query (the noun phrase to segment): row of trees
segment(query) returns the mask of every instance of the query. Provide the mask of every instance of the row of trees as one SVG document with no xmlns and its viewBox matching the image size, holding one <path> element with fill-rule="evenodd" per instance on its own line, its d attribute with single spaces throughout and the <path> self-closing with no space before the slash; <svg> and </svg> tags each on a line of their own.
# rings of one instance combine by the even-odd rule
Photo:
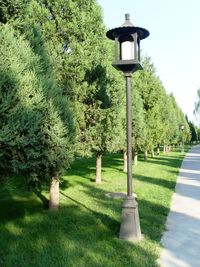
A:
<svg viewBox="0 0 200 267">
<path fill-rule="evenodd" d="M 51 178 L 50 199 L 50 208 L 56 209 L 58 205 L 59 187 L 59 178 L 62 171 L 68 167 L 76 155 L 87 156 L 96 155 L 96 182 L 101 183 L 101 156 L 106 152 L 124 151 L 124 158 L 126 158 L 125 115 L 125 86 L 123 76 L 110 65 L 113 59 L 113 44 L 105 37 L 106 30 L 103 22 L 101 9 L 95 0 L 7 0 L 0 3 L 0 108 L 1 112 L 0 121 L 0 173 L 9 175 L 13 173 L 21 175 L 30 183 L 39 184 Z M 172 95 L 168 95 L 158 77 L 150 58 L 144 57 L 143 62 L 144 70 L 136 73 L 132 82 L 133 94 L 133 146 L 136 165 L 138 150 L 143 151 L 146 159 L 148 151 L 153 155 L 155 147 L 166 146 L 179 143 L 181 139 L 180 122 L 185 124 L 185 140 L 190 140 L 190 125 Z"/>
<path fill-rule="evenodd" d="M 191 123 L 189 121 L 189 123 L 191 130 L 191 141 L 194 142 L 198 141 L 199 143 L 200 139 L 200 128 L 196 127 Z M 198 88 L 197 93 L 197 99 L 195 103 L 194 114 L 194 116 L 195 114 L 197 119 L 199 122 L 200 110 L 200 88 Z"/>
</svg>

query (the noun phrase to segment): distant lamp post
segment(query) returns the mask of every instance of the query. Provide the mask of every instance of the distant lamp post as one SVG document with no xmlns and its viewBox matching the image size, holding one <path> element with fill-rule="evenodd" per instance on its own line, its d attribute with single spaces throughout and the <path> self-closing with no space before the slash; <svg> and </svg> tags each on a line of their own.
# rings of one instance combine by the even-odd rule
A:
<svg viewBox="0 0 200 267">
<path fill-rule="evenodd" d="M 132 112 L 131 89 L 131 81 L 132 73 L 143 68 L 140 63 L 140 40 L 144 39 L 149 36 L 149 32 L 145 29 L 139 27 L 135 27 L 130 20 L 130 15 L 126 13 L 124 24 L 120 27 L 109 30 L 106 35 L 110 39 L 115 41 L 115 57 L 113 65 L 116 69 L 123 72 L 126 80 L 126 109 L 127 131 L 127 196 L 123 204 L 122 209 L 122 218 L 119 237 L 121 239 L 136 241 L 141 239 L 140 221 L 139 220 L 138 206 L 134 196 L 132 192 Z"/>
<path fill-rule="evenodd" d="M 184 153 L 184 125 L 185 124 L 181 123 L 180 127 L 182 131 L 182 147 L 181 152 Z"/>
</svg>

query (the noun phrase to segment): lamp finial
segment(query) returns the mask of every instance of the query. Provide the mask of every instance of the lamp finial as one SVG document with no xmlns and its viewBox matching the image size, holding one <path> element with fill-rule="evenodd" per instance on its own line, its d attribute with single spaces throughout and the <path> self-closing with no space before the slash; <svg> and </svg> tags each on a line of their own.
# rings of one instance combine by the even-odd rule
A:
<svg viewBox="0 0 200 267">
<path fill-rule="evenodd" d="M 130 20 L 130 15 L 131 14 L 127 13 L 125 15 L 125 20 Z"/>
</svg>

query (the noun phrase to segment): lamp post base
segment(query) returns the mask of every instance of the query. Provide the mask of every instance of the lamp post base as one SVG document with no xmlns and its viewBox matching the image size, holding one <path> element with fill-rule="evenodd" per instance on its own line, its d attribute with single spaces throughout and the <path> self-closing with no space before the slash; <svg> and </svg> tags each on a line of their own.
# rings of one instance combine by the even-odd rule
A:
<svg viewBox="0 0 200 267">
<path fill-rule="evenodd" d="M 138 210 L 138 205 L 134 197 L 127 197 L 124 202 L 122 208 L 122 216 L 120 230 L 119 238 L 122 239 L 135 242 L 141 240 L 142 238 L 140 227 L 139 215 Z"/>
</svg>

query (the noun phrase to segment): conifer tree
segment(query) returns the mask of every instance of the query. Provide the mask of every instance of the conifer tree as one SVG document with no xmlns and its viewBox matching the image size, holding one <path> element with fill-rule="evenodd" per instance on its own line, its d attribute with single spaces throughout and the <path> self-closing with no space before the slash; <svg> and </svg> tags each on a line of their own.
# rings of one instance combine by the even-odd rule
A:
<svg viewBox="0 0 200 267">
<path fill-rule="evenodd" d="M 16 20 L 20 15 L 21 12 L 19 12 L 23 9 L 25 2 L 24 4 L 24 0 L 0 0 L 0 21 L 1 23 L 5 23 Z"/>
<path fill-rule="evenodd" d="M 143 63 L 144 71 L 138 72 L 135 81 L 135 85 L 139 92 L 143 102 L 143 106 L 145 119 L 146 131 L 146 136 L 143 147 L 145 160 L 147 157 L 147 152 L 149 151 L 153 153 L 154 146 L 158 143 L 158 138 L 162 133 L 160 132 L 161 114 L 160 102 L 162 101 L 164 94 L 164 90 L 161 83 L 159 79 L 155 73 L 155 67 L 151 62 L 150 58 L 144 58 Z"/>
<path fill-rule="evenodd" d="M 62 93 L 59 87 L 52 78 L 52 74 L 49 73 L 42 63 L 40 57 L 33 52 L 28 42 L 8 25 L 1 25 L 0 30 L 1 41 L 0 46 L 0 105 L 1 113 L 0 124 L 1 128 L 0 137 L 0 164 L 2 172 L 8 172 L 23 175 L 26 179 L 27 183 L 33 183 L 38 184 L 51 179 L 50 202 L 50 208 L 57 209 L 59 198 L 59 174 L 71 163 L 73 156 L 73 143 L 74 129 L 72 116 L 67 99 L 62 97 Z M 43 74 L 47 71 L 46 76 Z"/>
<path fill-rule="evenodd" d="M 137 166 L 138 152 L 139 148 L 141 151 L 144 146 L 146 138 L 146 130 L 145 119 L 145 115 L 143 107 L 143 103 L 140 95 L 138 91 L 138 89 L 133 87 L 133 95 L 132 100 L 133 104 L 132 107 L 132 114 L 133 112 L 132 119 L 133 120 L 132 127 L 133 144 L 134 158 L 134 165 Z"/>
<path fill-rule="evenodd" d="M 115 151 L 119 146 L 121 133 L 120 126 L 120 111 L 123 95 L 124 93 L 120 84 L 117 72 L 109 65 L 112 60 L 108 59 L 110 52 L 110 43 L 106 40 L 105 33 L 105 29 L 102 18 L 101 9 L 94 0 L 85 1 L 81 0 L 75 1 L 62 1 L 64 0 L 54 1 L 43 0 L 41 1 L 31 0 L 25 13 L 23 21 L 25 34 L 30 41 L 32 38 L 32 28 L 39 28 L 43 37 L 45 50 L 52 61 L 53 68 L 56 78 L 60 85 L 64 94 L 66 94 L 70 100 L 76 120 L 77 135 L 76 140 L 76 152 L 85 156 L 90 156 L 95 153 L 97 161 L 97 167 L 101 165 L 101 156 L 106 151 Z M 100 171 L 98 167 L 96 181 L 101 182 Z"/>
</svg>

